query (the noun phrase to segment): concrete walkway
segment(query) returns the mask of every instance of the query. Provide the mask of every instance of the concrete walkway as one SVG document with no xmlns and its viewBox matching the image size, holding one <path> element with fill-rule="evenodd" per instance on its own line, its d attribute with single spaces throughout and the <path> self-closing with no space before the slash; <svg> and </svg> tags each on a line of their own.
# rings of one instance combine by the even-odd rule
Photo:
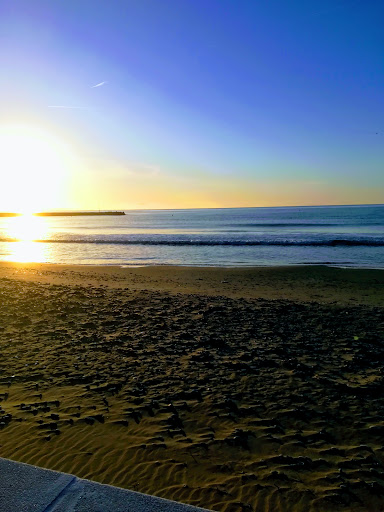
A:
<svg viewBox="0 0 384 512">
<path fill-rule="evenodd" d="M 7 512 L 197 512 L 205 510 L 191 506 L 107 485 L 100 484 L 78 478 L 74 476 L 0 458 L 0 512 Z"/>
</svg>

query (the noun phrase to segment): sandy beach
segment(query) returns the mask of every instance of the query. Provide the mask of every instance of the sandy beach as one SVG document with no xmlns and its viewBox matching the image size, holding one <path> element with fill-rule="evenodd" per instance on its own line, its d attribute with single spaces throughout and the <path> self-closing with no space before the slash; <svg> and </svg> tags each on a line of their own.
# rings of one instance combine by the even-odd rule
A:
<svg viewBox="0 0 384 512">
<path fill-rule="evenodd" d="M 78 476 L 223 512 L 252 511 L 384 511 L 384 270 L 341 269 L 318 266 L 228 269 L 222 268 L 152 267 L 133 268 L 7 263 L 0 263 L 0 456 L 74 474 Z"/>
</svg>

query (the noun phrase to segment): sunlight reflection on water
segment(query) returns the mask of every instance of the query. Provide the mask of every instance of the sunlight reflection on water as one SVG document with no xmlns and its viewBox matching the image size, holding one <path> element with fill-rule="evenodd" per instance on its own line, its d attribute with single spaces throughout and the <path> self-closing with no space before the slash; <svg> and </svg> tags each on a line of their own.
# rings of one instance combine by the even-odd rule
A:
<svg viewBox="0 0 384 512">
<path fill-rule="evenodd" d="M 43 239 L 47 235 L 48 229 L 47 223 L 45 217 L 39 217 L 31 215 L 22 215 L 22 216 L 9 219 L 13 222 L 9 222 L 7 236 L 10 238 L 16 239 L 23 242 L 36 240 Z"/>
<path fill-rule="evenodd" d="M 10 251 L 7 257 L 7 261 L 20 262 L 24 263 L 29 262 L 46 262 L 49 260 L 48 255 L 49 252 L 47 244 L 37 242 L 29 241 L 21 241 L 19 242 L 15 242 L 8 244 Z"/>
<path fill-rule="evenodd" d="M 7 244 L 7 248 L 9 252 L 7 256 L 7 261 L 22 262 L 45 262 L 49 259 L 48 255 L 50 251 L 48 244 L 37 242 L 35 240 L 45 239 L 48 233 L 48 226 L 45 218 L 28 215 L 22 215 L 22 216 L 9 219 L 6 229 L 5 235 L 7 238 L 15 241 Z"/>
</svg>

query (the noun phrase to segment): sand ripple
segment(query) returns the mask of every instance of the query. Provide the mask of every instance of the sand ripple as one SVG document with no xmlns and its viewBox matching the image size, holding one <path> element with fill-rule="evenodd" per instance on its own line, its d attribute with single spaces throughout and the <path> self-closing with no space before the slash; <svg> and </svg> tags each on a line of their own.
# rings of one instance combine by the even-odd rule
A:
<svg viewBox="0 0 384 512">
<path fill-rule="evenodd" d="M 104 287 L 52 285 L 1 279 L 0 340 L 0 432 L 1 456 L 77 474 L 75 475 L 221 511 L 275 511 L 384 510 L 384 309 L 370 306 L 345 306 L 283 300 L 242 299 L 149 291 L 112 290 Z"/>
</svg>

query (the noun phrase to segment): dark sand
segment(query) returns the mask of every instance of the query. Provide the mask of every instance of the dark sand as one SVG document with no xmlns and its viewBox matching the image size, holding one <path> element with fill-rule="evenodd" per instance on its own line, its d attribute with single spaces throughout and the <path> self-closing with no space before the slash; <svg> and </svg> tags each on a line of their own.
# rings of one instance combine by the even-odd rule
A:
<svg viewBox="0 0 384 512">
<path fill-rule="evenodd" d="M 99 267 L 0 263 L 0 456 L 72 473 L 83 477 L 221 511 L 384 511 L 384 271 L 349 270 L 313 267 L 244 269 L 217 269 L 154 267 L 134 269 Z"/>
</svg>

